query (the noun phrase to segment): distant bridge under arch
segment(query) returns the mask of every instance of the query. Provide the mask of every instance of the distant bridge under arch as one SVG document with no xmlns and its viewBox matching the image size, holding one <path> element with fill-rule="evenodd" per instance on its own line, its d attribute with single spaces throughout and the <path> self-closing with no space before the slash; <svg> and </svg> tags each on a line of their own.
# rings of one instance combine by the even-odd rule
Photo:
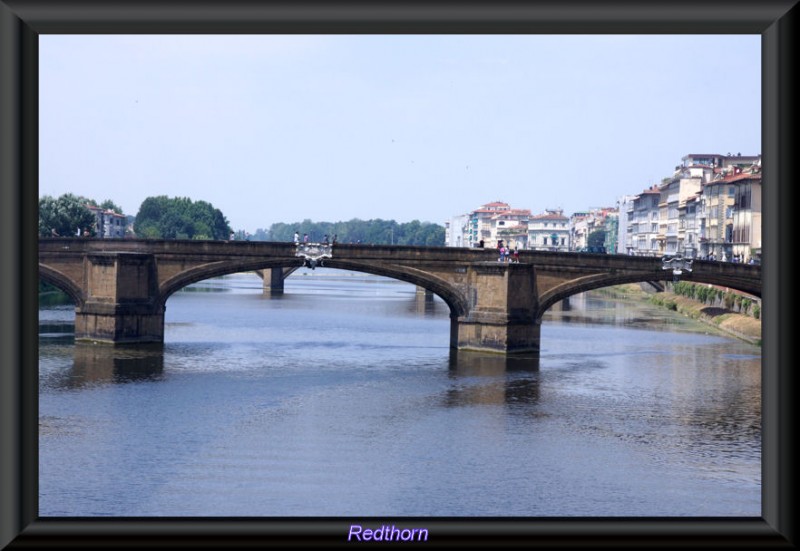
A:
<svg viewBox="0 0 800 551">
<path fill-rule="evenodd" d="M 665 269 L 661 259 L 620 255 L 520 251 L 520 263 L 498 263 L 496 251 L 488 249 L 347 244 L 334 245 L 236 241 L 110 240 L 79 238 L 43 238 L 39 240 L 39 277 L 67 292 L 76 302 L 76 340 L 118 343 L 163 342 L 165 305 L 169 296 L 185 286 L 209 278 L 238 272 L 259 271 L 274 284 L 281 283 L 288 273 L 301 266 L 321 262 L 327 267 L 369 273 L 412 283 L 441 297 L 451 310 L 450 344 L 452 348 L 488 351 L 509 354 L 539 352 L 542 314 L 555 304 L 572 295 L 594 289 L 626 283 L 673 280 L 673 271 Z M 683 271 L 680 279 L 726 287 L 761 297 L 761 267 L 746 264 L 694 261 L 691 271 Z"/>
</svg>

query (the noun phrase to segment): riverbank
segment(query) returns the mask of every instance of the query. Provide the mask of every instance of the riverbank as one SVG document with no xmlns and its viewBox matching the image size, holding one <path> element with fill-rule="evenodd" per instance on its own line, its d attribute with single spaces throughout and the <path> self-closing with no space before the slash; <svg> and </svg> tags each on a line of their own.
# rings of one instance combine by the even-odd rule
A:
<svg viewBox="0 0 800 551">
<path fill-rule="evenodd" d="M 722 307 L 711 306 L 689 298 L 667 291 L 659 293 L 646 292 L 638 284 L 628 284 L 597 290 L 603 295 L 621 298 L 646 301 L 677 312 L 712 327 L 716 328 L 721 332 L 759 346 L 761 345 L 761 321 L 749 316 L 737 313 Z"/>
</svg>

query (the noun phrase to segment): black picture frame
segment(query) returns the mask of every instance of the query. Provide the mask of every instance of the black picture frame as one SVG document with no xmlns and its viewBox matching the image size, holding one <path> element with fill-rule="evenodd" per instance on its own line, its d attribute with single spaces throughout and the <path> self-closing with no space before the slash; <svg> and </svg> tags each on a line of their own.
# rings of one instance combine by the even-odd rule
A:
<svg viewBox="0 0 800 551">
<path fill-rule="evenodd" d="M 793 342 L 792 305 L 796 304 L 788 261 L 792 254 L 793 164 L 796 90 L 793 50 L 797 21 L 796 0 L 761 2 L 699 0 L 611 1 L 468 1 L 455 4 L 443 1 L 331 2 L 303 0 L 291 2 L 232 0 L 226 2 L 130 0 L 0 0 L 0 326 L 0 548 L 142 548 L 149 546 L 226 549 L 277 546 L 344 546 L 350 523 L 386 522 L 429 529 L 428 547 L 508 546 L 553 547 L 639 547 L 794 548 L 794 516 Z M 763 391 L 762 518 L 432 518 L 428 519 L 258 518 L 156 518 L 74 519 L 38 518 L 38 367 L 37 336 L 38 100 L 38 35 L 43 34 L 113 34 L 118 33 L 174 34 L 303 33 L 362 34 L 412 33 L 677 34 L 761 34 L 762 40 L 763 229 Z"/>
</svg>

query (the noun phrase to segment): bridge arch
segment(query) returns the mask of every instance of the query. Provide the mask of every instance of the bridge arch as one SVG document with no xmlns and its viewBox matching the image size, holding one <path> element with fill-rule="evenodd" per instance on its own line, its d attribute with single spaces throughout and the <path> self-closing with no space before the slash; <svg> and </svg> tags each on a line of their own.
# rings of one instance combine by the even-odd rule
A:
<svg viewBox="0 0 800 551">
<path fill-rule="evenodd" d="M 442 299 L 451 310 L 451 316 L 462 316 L 468 311 L 468 305 L 465 297 L 453 286 L 444 280 L 425 272 L 407 267 L 380 266 L 364 262 L 325 259 L 324 267 L 367 273 L 410 283 L 431 291 Z M 221 261 L 197 266 L 179 273 L 165 281 L 159 288 L 159 297 L 161 304 L 165 305 L 168 298 L 177 291 L 191 284 L 210 278 L 236 273 L 279 268 L 292 268 L 297 269 L 304 264 L 304 260 L 299 258 L 279 258 L 275 259 L 241 262 Z"/>
<path fill-rule="evenodd" d="M 325 267 L 349 270 L 368 273 L 402 281 L 416 285 L 432 292 L 441 298 L 450 308 L 451 316 L 462 316 L 468 312 L 468 305 L 466 297 L 448 282 L 429 273 L 406 266 L 378 265 L 363 262 L 329 259 L 325 261 Z"/>
<path fill-rule="evenodd" d="M 672 271 L 666 270 L 661 277 L 654 277 L 652 273 L 647 275 L 637 274 L 596 274 L 567 281 L 542 294 L 540 298 L 537 322 L 540 322 L 544 313 L 555 304 L 571 296 L 584 292 L 601 288 L 630 283 L 648 283 L 654 281 L 669 281 L 673 279 Z M 706 283 L 730 288 L 760 297 L 760 288 L 755 288 L 734 278 L 727 278 L 716 275 L 705 276 L 686 273 L 686 277 L 681 277 L 682 281 L 694 283 Z"/>
<path fill-rule="evenodd" d="M 77 307 L 82 306 L 86 299 L 84 292 L 73 280 L 61 272 L 41 263 L 39 265 L 39 278 L 45 282 L 55 286 L 67 294 L 73 301 Z"/>
<path fill-rule="evenodd" d="M 229 261 L 222 261 L 199 265 L 179 273 L 163 282 L 159 288 L 159 298 L 162 304 L 165 304 L 168 298 L 177 291 L 191 284 L 211 278 L 237 273 L 276 268 L 294 267 L 299 268 L 303 263 L 303 259 L 278 258 L 266 260 L 233 262 Z"/>
</svg>

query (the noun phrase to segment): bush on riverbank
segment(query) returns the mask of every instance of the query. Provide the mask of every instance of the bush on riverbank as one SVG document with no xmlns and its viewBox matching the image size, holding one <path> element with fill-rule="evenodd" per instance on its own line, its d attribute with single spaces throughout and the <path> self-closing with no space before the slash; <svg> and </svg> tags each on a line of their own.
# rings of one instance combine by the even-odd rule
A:
<svg viewBox="0 0 800 551">
<path fill-rule="evenodd" d="M 756 300 L 729 290 L 724 290 L 706 285 L 702 285 L 686 282 L 677 282 L 671 285 L 671 289 L 674 294 L 686 297 L 693 300 L 696 300 L 704 304 L 715 305 L 724 305 L 725 309 L 757 319 L 760 319 L 760 306 Z"/>
<path fill-rule="evenodd" d="M 757 345 L 761 345 L 761 323 L 759 319 L 721 307 L 713 306 L 708 306 L 693 299 L 674 295 L 666 300 L 675 304 L 674 310 L 684 315 L 716 326 L 726 332 Z"/>
<path fill-rule="evenodd" d="M 679 282 L 669 286 L 667 291 L 658 293 L 646 292 L 638 284 L 627 284 L 597 290 L 604 295 L 622 299 L 643 300 L 668 309 L 715 327 L 726 333 L 756 345 L 761 346 L 760 304 L 739 294 L 739 299 L 732 293 L 702 285 Z M 725 306 L 728 304 L 740 310 L 739 312 Z M 682 294 L 674 291 L 676 287 Z"/>
<path fill-rule="evenodd" d="M 685 282 L 677 282 L 667 286 L 668 290 L 653 296 L 650 300 L 652 303 L 664 306 L 695 319 L 712 324 L 724 331 L 754 344 L 761 345 L 760 305 L 752 299 L 734 292 L 713 287 Z"/>
</svg>

